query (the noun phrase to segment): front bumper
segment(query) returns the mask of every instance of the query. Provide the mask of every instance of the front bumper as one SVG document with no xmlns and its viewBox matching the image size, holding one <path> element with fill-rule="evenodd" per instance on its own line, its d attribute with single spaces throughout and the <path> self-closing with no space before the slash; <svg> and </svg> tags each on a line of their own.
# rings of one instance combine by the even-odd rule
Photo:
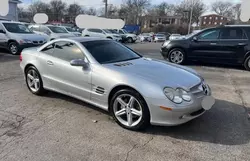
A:
<svg viewBox="0 0 250 161">
<path fill-rule="evenodd" d="M 179 125 L 187 122 L 202 115 L 203 114 L 207 111 L 202 106 L 202 100 L 207 96 L 203 96 L 198 98 L 196 98 L 191 102 L 193 103 L 183 105 L 181 104 L 175 104 L 167 99 L 145 98 L 150 110 L 151 119 L 150 121 L 152 125 L 171 126 Z M 167 107 L 172 109 L 173 110 L 169 110 L 163 109 L 160 107 Z"/>
<path fill-rule="evenodd" d="M 161 55 L 165 58 L 169 58 L 168 57 L 169 50 L 165 47 L 161 47 L 160 51 Z"/>
</svg>

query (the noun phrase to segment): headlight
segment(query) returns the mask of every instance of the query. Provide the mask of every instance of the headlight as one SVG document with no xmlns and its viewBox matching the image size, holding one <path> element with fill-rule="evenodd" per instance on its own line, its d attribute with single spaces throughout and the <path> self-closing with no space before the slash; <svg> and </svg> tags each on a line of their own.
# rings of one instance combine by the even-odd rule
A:
<svg viewBox="0 0 250 161">
<path fill-rule="evenodd" d="M 179 88 L 178 87 L 175 91 L 175 89 L 166 87 L 163 91 L 167 98 L 175 103 L 179 104 L 183 102 L 183 100 L 189 102 L 190 102 L 192 98 L 190 94 L 184 90 Z"/>
<path fill-rule="evenodd" d="M 32 41 L 27 39 L 22 40 L 26 43 L 32 43 Z"/>
<path fill-rule="evenodd" d="M 165 41 L 162 46 L 162 47 L 166 47 L 170 42 L 171 41 Z"/>
</svg>

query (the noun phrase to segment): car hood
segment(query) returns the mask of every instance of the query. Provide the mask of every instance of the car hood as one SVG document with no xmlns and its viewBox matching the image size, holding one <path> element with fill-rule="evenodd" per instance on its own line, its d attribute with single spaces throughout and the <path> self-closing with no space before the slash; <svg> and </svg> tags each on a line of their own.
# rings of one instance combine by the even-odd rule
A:
<svg viewBox="0 0 250 161">
<path fill-rule="evenodd" d="M 74 35 L 69 33 L 56 33 L 55 35 L 57 36 L 55 37 L 62 38 L 74 37 Z"/>
<path fill-rule="evenodd" d="M 17 36 L 21 39 L 25 39 L 33 41 L 45 41 L 48 39 L 46 38 L 48 37 L 37 34 L 16 34 L 16 36 Z"/>
<path fill-rule="evenodd" d="M 115 63 L 106 65 L 106 66 L 112 70 L 114 70 L 117 72 L 122 73 L 128 76 L 135 77 L 136 77 L 156 83 L 162 87 L 162 88 L 167 87 L 171 87 L 175 88 L 180 87 L 184 89 L 188 90 L 193 87 L 200 83 L 201 83 L 202 79 L 195 71 L 190 68 L 186 67 L 184 67 L 170 63 L 146 58 L 140 58 L 142 59 L 131 60 L 131 61 Z"/>
<path fill-rule="evenodd" d="M 125 35 L 128 36 L 135 37 L 137 35 L 128 33 Z"/>
</svg>

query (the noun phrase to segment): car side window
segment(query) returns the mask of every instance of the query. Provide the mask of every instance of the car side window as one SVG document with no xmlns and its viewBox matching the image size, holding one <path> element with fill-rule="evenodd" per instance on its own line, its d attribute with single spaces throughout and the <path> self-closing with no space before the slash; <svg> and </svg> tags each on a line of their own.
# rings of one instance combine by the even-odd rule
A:
<svg viewBox="0 0 250 161">
<path fill-rule="evenodd" d="M 39 26 L 32 26 L 30 29 L 33 31 L 39 31 Z"/>
<path fill-rule="evenodd" d="M 88 29 L 88 31 L 98 33 L 102 33 L 102 30 L 98 29 Z"/>
<path fill-rule="evenodd" d="M 61 42 L 56 42 L 55 45 L 53 55 L 55 57 L 69 62 L 74 59 L 84 59 L 85 57 L 85 56 L 81 49 L 74 43 L 66 41 L 59 41 Z"/>
<path fill-rule="evenodd" d="M 119 29 L 119 34 L 124 34 L 121 29 L 120 31 Z"/>
<path fill-rule="evenodd" d="M 51 44 L 49 45 L 40 51 L 42 51 L 42 52 L 52 56 L 54 51 L 54 44 Z"/>
<path fill-rule="evenodd" d="M 215 40 L 219 39 L 219 35 L 220 31 L 219 29 L 215 29 L 213 30 L 209 30 L 202 33 L 198 36 L 198 39 L 201 40 Z"/>
<path fill-rule="evenodd" d="M 238 28 L 226 28 L 222 29 L 222 31 L 220 35 L 220 39 L 243 39 L 247 39 L 245 38 L 244 38 L 244 34 L 245 36 L 246 37 L 246 36 L 243 32 L 242 29 Z"/>
</svg>

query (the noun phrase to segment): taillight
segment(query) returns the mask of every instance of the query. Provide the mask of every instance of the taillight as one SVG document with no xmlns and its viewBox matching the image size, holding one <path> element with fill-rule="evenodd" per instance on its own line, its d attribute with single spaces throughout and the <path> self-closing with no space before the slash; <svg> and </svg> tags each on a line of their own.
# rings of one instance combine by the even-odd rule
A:
<svg viewBox="0 0 250 161">
<path fill-rule="evenodd" d="M 19 59 L 21 62 L 22 60 L 22 54 L 20 54 Z"/>
</svg>

